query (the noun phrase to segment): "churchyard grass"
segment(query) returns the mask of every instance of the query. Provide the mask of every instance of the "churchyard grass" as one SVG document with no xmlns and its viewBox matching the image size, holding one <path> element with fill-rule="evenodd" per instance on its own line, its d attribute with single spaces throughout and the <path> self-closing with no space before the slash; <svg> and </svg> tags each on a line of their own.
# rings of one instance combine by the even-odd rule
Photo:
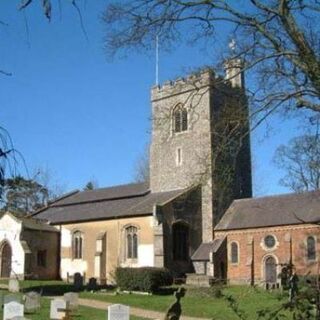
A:
<svg viewBox="0 0 320 320">
<path fill-rule="evenodd" d="M 194 289 L 186 287 L 187 291 L 186 296 L 181 299 L 181 302 L 183 315 L 197 317 L 203 317 L 218 320 L 233 320 L 237 318 L 225 298 L 216 298 L 210 294 L 210 289 Z M 283 298 L 279 298 L 279 291 L 269 292 L 259 288 L 254 288 L 247 286 L 227 286 L 222 290 L 224 295 L 232 295 L 239 304 L 239 309 L 243 310 L 248 316 L 248 320 L 257 319 L 257 311 L 267 309 L 274 310 L 278 308 L 282 303 L 287 301 L 287 297 Z M 84 291 L 80 293 L 80 298 L 92 299 L 112 303 L 119 303 L 143 309 L 165 312 L 168 308 L 175 300 L 172 294 L 156 294 L 152 295 L 130 294 L 115 294 L 115 290 L 108 290 L 105 292 L 97 292 L 93 293 Z M 26 291 L 34 290 L 39 291 L 43 288 L 43 295 L 63 295 L 64 292 L 73 291 L 71 285 L 61 281 L 37 281 L 31 280 L 21 282 L 21 288 Z M 48 302 L 45 302 L 48 308 L 44 314 L 48 315 L 49 307 Z M 82 308 L 84 313 L 91 312 L 86 308 Z M 31 319 L 46 319 L 39 317 L 31 317 Z M 90 320 L 99 319 L 101 318 L 92 318 L 90 313 Z M 94 314 L 101 314 L 98 310 Z M 105 312 L 101 311 L 103 316 Z"/>
<path fill-rule="evenodd" d="M 86 307 L 80 306 L 77 312 L 76 313 L 75 319 L 80 320 L 105 320 L 106 318 L 107 310 L 102 310 Z M 41 309 L 38 311 L 34 313 L 25 313 L 25 317 L 32 320 L 48 320 L 50 317 L 50 299 L 48 298 L 42 298 L 41 301 Z M 130 319 L 135 320 L 148 320 L 145 318 L 130 316 Z M 0 319 L 4 318 L 3 317 L 3 311 L 0 307 Z M 9 292 L 5 291 L 2 291 L 2 293 L 6 294 Z"/>
<path fill-rule="evenodd" d="M 216 320 L 233 320 L 237 318 L 235 314 L 224 298 L 219 298 L 211 297 L 204 293 L 208 291 L 207 289 L 193 289 L 187 288 L 186 296 L 181 299 L 182 313 L 187 316 L 210 318 Z M 267 292 L 265 290 L 252 288 L 247 286 L 231 286 L 223 289 L 223 295 L 232 295 L 239 304 L 239 309 L 243 310 L 248 316 L 248 320 L 257 319 L 257 311 L 266 309 L 275 310 L 286 300 L 279 300 L 279 294 Z M 102 293 L 97 293 L 81 292 L 80 297 L 115 303 L 120 303 L 139 308 L 165 312 L 167 309 L 175 300 L 172 295 L 150 295 L 146 296 L 138 294 L 125 294 L 113 295 Z"/>
</svg>

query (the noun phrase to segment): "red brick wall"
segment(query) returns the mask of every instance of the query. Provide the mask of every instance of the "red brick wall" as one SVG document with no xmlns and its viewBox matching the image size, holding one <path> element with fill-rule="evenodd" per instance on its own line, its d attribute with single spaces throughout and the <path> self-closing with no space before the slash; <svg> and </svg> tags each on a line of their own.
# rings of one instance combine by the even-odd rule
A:
<svg viewBox="0 0 320 320">
<path fill-rule="evenodd" d="M 249 283 L 253 279 L 255 284 L 265 280 L 265 274 L 264 262 L 267 257 L 271 255 L 277 260 L 277 272 L 280 273 L 281 268 L 281 264 L 287 264 L 290 260 L 290 252 L 292 252 L 292 261 L 299 275 L 304 275 L 308 273 L 314 274 L 318 274 L 318 261 L 320 261 L 320 226 L 304 224 L 304 225 L 275 227 L 239 230 L 224 232 L 216 232 L 214 236 L 218 237 L 223 235 L 227 235 L 227 242 L 228 264 L 227 268 L 228 278 L 231 283 Z M 308 236 L 314 236 L 316 240 L 316 251 L 317 261 L 307 261 L 306 241 Z M 230 246 L 233 241 L 237 242 L 239 246 L 239 261 L 236 265 L 231 263 L 230 250 Z M 269 234 L 275 236 L 276 240 L 276 245 L 271 249 L 267 249 L 264 245 L 264 238 Z M 251 263 L 253 258 L 253 266 Z"/>
</svg>

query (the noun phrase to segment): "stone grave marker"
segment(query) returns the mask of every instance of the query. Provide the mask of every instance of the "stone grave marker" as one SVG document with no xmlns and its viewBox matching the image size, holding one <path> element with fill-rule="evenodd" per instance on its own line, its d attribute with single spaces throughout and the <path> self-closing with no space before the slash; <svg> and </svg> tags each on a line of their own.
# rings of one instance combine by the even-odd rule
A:
<svg viewBox="0 0 320 320">
<path fill-rule="evenodd" d="M 18 302 L 12 301 L 8 303 L 5 303 L 4 305 L 3 320 L 8 320 L 17 317 L 24 317 L 24 306 Z"/>
<path fill-rule="evenodd" d="M 74 276 L 74 286 L 76 290 L 80 290 L 82 288 L 83 284 L 83 276 L 79 273 L 75 273 Z"/>
<path fill-rule="evenodd" d="M 130 308 L 127 306 L 120 304 L 115 304 L 108 307 L 108 320 L 129 320 L 130 315 Z"/>
<path fill-rule="evenodd" d="M 79 294 L 74 292 L 69 292 L 64 294 L 64 299 L 68 304 L 69 308 L 72 310 L 77 310 L 78 308 L 78 302 Z"/>
<path fill-rule="evenodd" d="M 12 277 L 9 281 L 8 289 L 10 293 L 11 292 L 14 293 L 19 292 L 19 281 L 17 279 L 13 278 Z"/>
<path fill-rule="evenodd" d="M 65 316 L 65 311 L 62 311 L 67 309 L 67 302 L 63 299 L 58 298 L 51 301 L 50 310 L 50 319 L 63 319 Z"/>
<path fill-rule="evenodd" d="M 40 301 L 40 294 L 34 291 L 33 291 L 26 293 L 24 297 L 24 303 L 25 311 L 31 313 L 36 311 L 40 309 L 41 306 Z"/>
<path fill-rule="evenodd" d="M 10 295 L 5 295 L 3 299 L 3 304 L 7 304 L 11 302 L 14 302 L 21 303 L 21 296 L 20 296 L 13 294 L 8 294 Z"/>
<path fill-rule="evenodd" d="M 87 286 L 87 290 L 92 291 L 98 290 L 97 289 L 97 279 L 93 277 L 91 278 L 90 278 Z"/>
</svg>

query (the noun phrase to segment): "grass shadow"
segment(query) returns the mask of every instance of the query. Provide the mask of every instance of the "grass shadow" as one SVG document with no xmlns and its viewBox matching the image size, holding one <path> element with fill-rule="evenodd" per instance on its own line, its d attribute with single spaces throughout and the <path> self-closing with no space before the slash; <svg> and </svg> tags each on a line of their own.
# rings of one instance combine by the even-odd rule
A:
<svg viewBox="0 0 320 320">
<path fill-rule="evenodd" d="M 42 286 L 41 285 L 27 286 L 29 287 L 23 289 L 23 292 L 26 292 L 35 291 L 39 293 L 43 296 L 60 296 L 68 292 L 74 292 L 75 290 L 74 286 L 70 284 L 57 284 L 51 285 L 47 284 Z"/>
</svg>

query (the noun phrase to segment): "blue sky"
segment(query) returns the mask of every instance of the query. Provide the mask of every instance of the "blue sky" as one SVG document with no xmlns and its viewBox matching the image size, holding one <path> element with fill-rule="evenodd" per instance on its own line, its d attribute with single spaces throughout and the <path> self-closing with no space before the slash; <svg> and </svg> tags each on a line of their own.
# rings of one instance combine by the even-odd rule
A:
<svg viewBox="0 0 320 320">
<path fill-rule="evenodd" d="M 62 14 L 55 8 L 51 24 L 44 18 L 38 0 L 24 13 L 17 12 L 17 1 L 0 1 L 0 19 L 8 23 L 8 27 L 0 26 L 1 47 L 0 52 L 0 68 L 12 72 L 12 77 L 0 76 L 0 124 L 9 131 L 16 147 L 24 156 L 30 172 L 39 167 L 48 167 L 55 180 L 64 186 L 65 191 L 83 187 L 90 179 L 95 179 L 101 187 L 133 181 L 135 161 L 143 151 L 149 138 L 150 128 L 150 89 L 155 81 L 155 65 L 154 52 L 147 54 L 132 53 L 124 59 L 107 60 L 103 47 L 104 27 L 100 17 L 107 1 L 98 0 L 80 3 L 89 40 L 87 41 L 81 30 L 77 14 L 68 1 L 62 1 Z M 254 174 L 254 189 L 256 195 L 274 194 L 289 191 L 277 185 L 281 174 L 272 163 L 272 158 L 275 148 L 281 143 L 286 143 L 292 136 L 297 135 L 297 120 L 288 121 L 275 117 L 252 134 L 252 147 Z M 160 82 L 174 78 L 192 68 L 210 64 L 214 56 L 208 47 L 195 45 L 190 47 L 180 45 L 171 52 L 160 52 Z M 215 40 L 219 50 L 223 50 L 226 45 L 226 35 L 222 32 Z M 248 86 L 254 80 L 249 79 Z M 271 129 L 265 129 L 272 123 Z"/>
</svg>

